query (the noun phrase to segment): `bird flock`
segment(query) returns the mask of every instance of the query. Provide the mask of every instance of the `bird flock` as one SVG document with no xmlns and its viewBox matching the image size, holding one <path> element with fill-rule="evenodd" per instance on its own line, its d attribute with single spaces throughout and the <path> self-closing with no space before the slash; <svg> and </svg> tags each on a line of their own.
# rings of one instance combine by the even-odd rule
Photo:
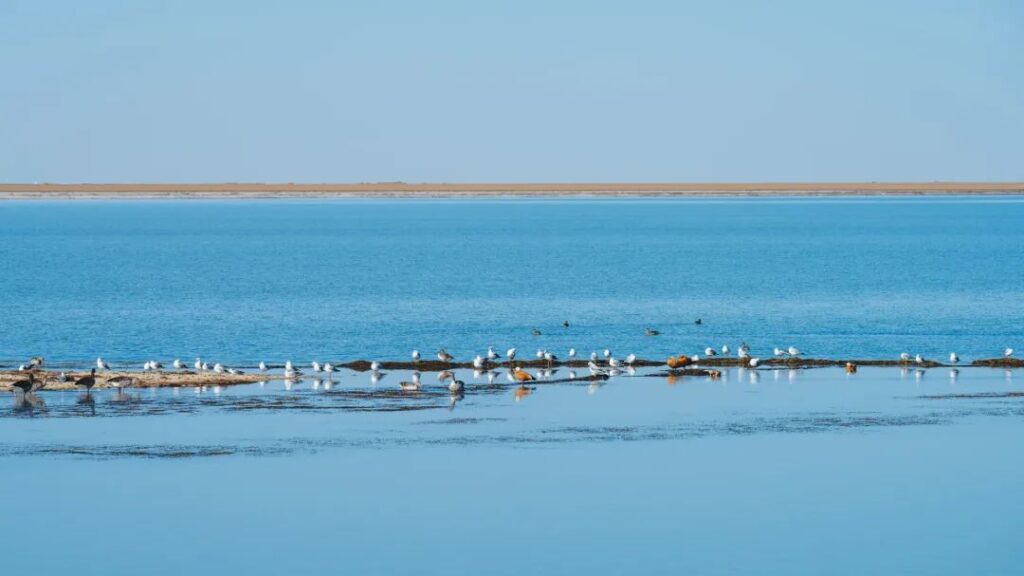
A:
<svg viewBox="0 0 1024 576">
<path fill-rule="evenodd" d="M 523 390 L 517 398 L 529 393 L 528 382 L 551 377 L 555 365 L 560 361 L 558 356 L 550 350 L 537 348 L 535 359 L 544 362 L 545 366 L 535 376 L 516 363 L 520 353 L 516 347 L 509 347 L 502 356 L 493 346 L 488 346 L 486 352 L 474 355 L 471 362 L 475 378 L 486 376 L 489 384 L 494 384 L 501 374 L 495 369 L 504 361 L 509 368 L 505 375 L 510 382 L 521 383 Z M 630 353 L 620 360 L 614 356 L 609 348 L 590 352 L 587 368 L 592 377 L 613 377 L 622 373 L 635 374 L 635 365 L 639 359 L 636 354 Z M 11 384 L 15 391 L 27 394 L 45 387 L 45 380 L 36 377 L 36 373 L 44 368 L 44 357 L 34 356 L 27 363 L 19 365 L 18 370 L 27 373 L 27 377 Z M 197 356 L 191 366 L 197 373 L 240 375 L 245 371 L 217 362 L 211 364 Z M 111 365 L 99 356 L 89 374 L 73 381 L 75 385 L 89 390 L 97 384 L 96 372 L 111 372 Z M 462 395 L 466 385 L 449 370 L 441 370 L 436 377 L 454 395 Z M 744 342 L 735 349 L 735 356 L 746 366 L 757 369 L 762 358 L 751 355 L 750 347 Z M 120 390 L 134 386 L 138 380 L 129 374 L 104 379 L 105 383 Z M 326 376 L 329 382 L 336 371 L 335 365 L 314 360 L 308 365 L 312 373 Z M 774 347 L 771 355 L 777 359 L 798 359 L 804 353 L 793 345 L 786 348 Z M 902 352 L 899 356 L 900 364 L 926 366 L 930 363 L 919 353 Z M 283 375 L 286 381 L 301 378 L 305 371 L 290 360 L 283 363 Z M 421 373 L 414 369 L 409 380 L 401 381 L 398 386 L 403 390 L 418 390 L 423 386 Z M 709 346 L 702 351 L 705 359 L 731 356 L 732 350 L 728 344 L 718 348 Z M 667 363 L 672 368 L 699 363 L 702 355 L 670 357 Z M 371 383 L 375 385 L 383 379 L 385 374 L 379 361 L 373 360 L 369 365 Z M 165 364 L 156 360 L 148 360 L 142 364 L 142 372 L 162 372 Z M 456 358 L 442 347 L 435 355 L 439 362 L 451 364 Z M 190 366 L 179 358 L 170 363 L 173 369 L 180 372 L 187 372 Z M 415 348 L 410 354 L 414 365 L 422 361 L 422 353 Z M 957 352 L 950 352 L 948 358 L 950 365 L 956 365 L 961 361 Z M 565 357 L 571 361 L 577 360 L 577 348 L 569 348 Z M 271 366 L 260 360 L 257 370 L 262 373 L 270 372 Z M 1002 353 L 1003 359 L 1013 358 L 1015 350 L 1008 346 Z M 846 373 L 856 373 L 856 365 L 849 361 L 846 365 Z M 61 382 L 69 381 L 68 374 L 61 372 L 55 378 Z M 577 373 L 570 369 L 568 379 L 577 379 Z M 648 328 L 647 333 L 659 334 L 656 330 Z"/>
</svg>

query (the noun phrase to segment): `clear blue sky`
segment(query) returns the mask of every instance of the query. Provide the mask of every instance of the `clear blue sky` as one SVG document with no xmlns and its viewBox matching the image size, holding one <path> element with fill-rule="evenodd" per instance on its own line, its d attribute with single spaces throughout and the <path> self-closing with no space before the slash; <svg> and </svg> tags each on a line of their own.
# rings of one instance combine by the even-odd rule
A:
<svg viewBox="0 0 1024 576">
<path fill-rule="evenodd" d="M 0 0 L 0 182 L 220 181 L 611 181 L 1024 180 L 1024 3 L 1015 0 L 971 1 L 628 1 L 311 1 L 301 2 L 92 0 L 88 1 Z"/>
</svg>

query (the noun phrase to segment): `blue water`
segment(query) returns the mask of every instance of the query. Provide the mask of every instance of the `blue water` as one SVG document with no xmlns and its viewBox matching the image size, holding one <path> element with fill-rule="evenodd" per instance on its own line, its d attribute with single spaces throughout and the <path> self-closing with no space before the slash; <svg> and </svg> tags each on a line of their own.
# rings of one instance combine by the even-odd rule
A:
<svg viewBox="0 0 1024 576">
<path fill-rule="evenodd" d="M 0 515 L 0 532 L 34 535 L 4 560 L 5 574 L 315 574 L 319 573 L 514 574 L 1019 574 L 1024 560 L 1018 537 L 1024 526 L 1024 457 L 1013 441 L 1024 432 L 1024 398 L 1015 371 L 967 367 L 954 377 L 948 369 L 902 372 L 897 368 L 864 368 L 853 377 L 831 368 L 812 370 L 727 370 L 722 379 L 621 376 L 601 384 L 539 384 L 532 394 L 516 401 L 513 386 L 493 387 L 461 370 L 468 392 L 453 406 L 431 376 L 422 394 L 397 393 L 398 371 L 371 385 L 368 375 L 341 371 L 330 390 L 310 380 L 289 385 L 279 381 L 214 390 L 95 391 L 87 405 L 79 392 L 40 391 L 41 404 L 12 410 L 10 396 L 0 399 L 0 474 L 12 495 Z"/>
<path fill-rule="evenodd" d="M 27 397 L 0 392 L 0 478 L 10 495 L 0 513 L 0 532 L 9 539 L 3 574 L 508 574 L 1021 574 L 1024 567 L 1019 535 L 1024 527 L 1024 456 L 1013 440 L 1024 434 L 1024 372 L 990 368 L 863 368 L 851 376 L 838 369 L 726 370 L 720 379 L 665 376 L 659 367 L 588 383 L 560 369 L 524 397 L 502 372 L 494 381 L 461 369 L 466 394 L 455 400 L 430 372 L 418 394 L 398 390 L 409 373 L 391 370 L 375 383 L 369 373 L 341 370 L 332 378 L 204 388 L 40 392 Z M 964 358 L 997 356 L 1006 345 L 1023 349 L 1024 279 L 1018 256 L 1024 246 L 1024 199 L 871 198 L 839 200 L 299 201 L 0 202 L 0 369 L 39 353 L 52 365 L 85 365 L 101 354 L 117 365 L 198 356 L 227 363 L 405 358 L 414 346 L 429 352 L 443 345 L 463 359 L 487 347 L 603 349 L 654 357 L 747 341 L 756 355 L 792 343 L 814 356 L 893 357 L 903 350 L 941 359 L 954 349 Z M 659 328 L 662 336 L 644 337 L 644 326 Z"/>
<path fill-rule="evenodd" d="M 1005 346 L 1022 347 L 1024 268 L 1018 265 L 1024 245 L 1024 198 L 949 198 L 428 201 L 57 201 L 0 203 L 0 300 L 5 304 L 0 362 L 9 364 L 39 353 L 54 361 L 88 361 L 100 354 L 116 363 L 199 356 L 247 366 L 260 360 L 350 360 L 356 358 L 406 358 L 413 347 L 432 352 L 442 345 L 462 359 L 489 346 L 589 350 L 611 346 L 616 353 L 656 357 L 746 341 L 759 356 L 778 346 L 796 345 L 811 355 L 891 358 L 904 351 L 940 358 L 955 350 L 964 358 L 997 356 Z M 644 337 L 646 325 L 662 330 L 662 337 Z"/>
</svg>

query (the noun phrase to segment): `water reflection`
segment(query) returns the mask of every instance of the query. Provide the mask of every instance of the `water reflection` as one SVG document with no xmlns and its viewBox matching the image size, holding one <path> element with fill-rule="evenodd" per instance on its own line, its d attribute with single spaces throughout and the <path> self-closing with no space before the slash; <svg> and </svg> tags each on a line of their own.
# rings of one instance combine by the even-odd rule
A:
<svg viewBox="0 0 1024 576">
<path fill-rule="evenodd" d="M 86 391 L 78 396 L 76 399 L 76 404 L 79 405 L 89 407 L 91 415 L 95 415 L 95 400 L 90 391 Z"/>
<path fill-rule="evenodd" d="M 453 411 L 456 407 L 457 403 L 464 399 L 464 393 L 460 392 L 456 393 L 450 395 L 448 407 L 449 411 Z"/>
<path fill-rule="evenodd" d="M 530 395 L 535 389 L 535 387 L 525 386 L 527 385 L 522 385 L 515 390 L 514 395 L 515 401 L 518 402 Z"/>
<path fill-rule="evenodd" d="M 34 392 L 21 393 L 17 391 L 14 395 L 13 408 L 14 412 L 23 415 L 32 416 L 39 412 L 45 412 L 46 408 L 45 401 Z"/>
</svg>

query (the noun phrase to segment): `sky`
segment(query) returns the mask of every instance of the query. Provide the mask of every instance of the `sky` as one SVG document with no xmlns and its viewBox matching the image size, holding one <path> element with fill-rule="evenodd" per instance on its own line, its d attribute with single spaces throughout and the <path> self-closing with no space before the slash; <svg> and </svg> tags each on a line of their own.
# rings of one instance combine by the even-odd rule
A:
<svg viewBox="0 0 1024 576">
<path fill-rule="evenodd" d="M 669 182 L 1024 180 L 1024 4 L 1015 0 L 769 1 L 400 1 L 0 0 L 0 182 Z"/>
</svg>

